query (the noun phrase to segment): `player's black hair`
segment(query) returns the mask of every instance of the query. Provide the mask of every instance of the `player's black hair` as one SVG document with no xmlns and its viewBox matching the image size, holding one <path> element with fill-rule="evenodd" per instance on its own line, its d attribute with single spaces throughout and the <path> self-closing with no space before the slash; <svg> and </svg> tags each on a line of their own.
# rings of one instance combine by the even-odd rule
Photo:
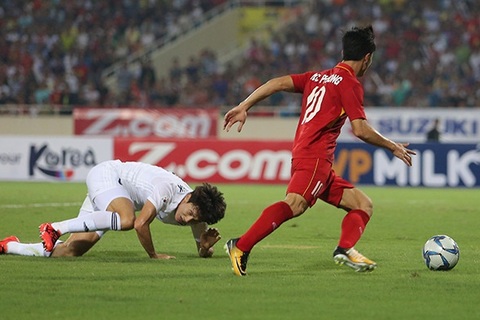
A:
<svg viewBox="0 0 480 320">
<path fill-rule="evenodd" d="M 348 61 L 352 60 L 354 61 L 358 61 L 364 58 L 368 53 L 372 53 L 376 50 L 375 37 L 373 28 L 370 24 L 369 26 L 363 28 L 353 27 L 348 31 L 344 33 L 342 38 L 343 54 L 343 60 Z"/>
<path fill-rule="evenodd" d="M 197 186 L 192 193 L 189 201 L 196 206 L 199 210 L 199 220 L 205 222 L 210 225 L 216 223 L 224 217 L 226 208 L 226 203 L 224 199 L 223 194 L 216 187 L 211 185 L 207 183 L 203 183 L 201 186 Z"/>
</svg>

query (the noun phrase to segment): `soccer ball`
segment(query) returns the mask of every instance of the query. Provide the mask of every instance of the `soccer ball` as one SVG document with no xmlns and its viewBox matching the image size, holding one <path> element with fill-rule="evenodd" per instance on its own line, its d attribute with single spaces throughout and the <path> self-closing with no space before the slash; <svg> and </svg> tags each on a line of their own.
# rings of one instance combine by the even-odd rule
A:
<svg viewBox="0 0 480 320">
<path fill-rule="evenodd" d="M 460 253 L 459 248 L 457 244 L 453 239 L 446 235 L 436 235 L 427 240 L 427 241 L 423 247 L 423 257 L 427 267 L 431 270 L 444 270 L 442 271 L 450 270 L 454 268 L 458 262 Z"/>
</svg>

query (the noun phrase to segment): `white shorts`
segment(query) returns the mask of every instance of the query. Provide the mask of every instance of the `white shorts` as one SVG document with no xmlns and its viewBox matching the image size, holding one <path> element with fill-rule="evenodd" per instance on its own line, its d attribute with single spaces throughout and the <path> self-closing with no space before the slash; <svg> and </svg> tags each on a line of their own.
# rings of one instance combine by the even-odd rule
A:
<svg viewBox="0 0 480 320">
<path fill-rule="evenodd" d="M 111 202 L 115 199 L 121 197 L 130 199 L 133 202 L 127 191 L 119 182 L 119 178 L 114 166 L 113 163 L 117 161 L 110 161 L 101 163 L 91 169 L 87 176 L 86 181 L 88 193 L 80 209 L 79 216 L 90 214 L 96 211 L 105 211 Z M 101 237 L 107 231 L 95 231 Z"/>
<path fill-rule="evenodd" d="M 101 163 L 91 169 L 87 176 L 86 181 L 89 197 L 93 205 L 93 209 L 98 210 L 105 211 L 108 206 L 114 199 L 122 197 L 129 199 L 133 202 L 133 201 L 125 188 L 121 185 L 118 173 L 115 167 L 115 163 L 120 163 L 119 159 L 114 161 L 109 161 Z"/>
</svg>

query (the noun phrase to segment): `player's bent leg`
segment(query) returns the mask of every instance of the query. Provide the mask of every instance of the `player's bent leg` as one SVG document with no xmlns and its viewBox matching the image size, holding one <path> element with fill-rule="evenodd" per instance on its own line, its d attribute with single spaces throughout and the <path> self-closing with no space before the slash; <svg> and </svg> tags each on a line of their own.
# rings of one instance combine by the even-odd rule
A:
<svg viewBox="0 0 480 320">
<path fill-rule="evenodd" d="M 122 230 L 129 230 L 133 229 L 135 221 L 135 209 L 133 204 L 131 200 L 127 198 L 121 197 L 112 200 L 109 204 L 106 210 L 112 212 L 117 213 L 119 217 L 119 222 Z"/>
<path fill-rule="evenodd" d="M 76 257 L 81 256 L 86 253 L 90 249 L 99 241 L 101 237 L 95 232 L 84 232 L 80 233 L 74 233 L 70 235 L 68 239 L 64 242 L 57 245 L 53 251 L 51 256 L 54 257 L 67 257 L 65 256 Z"/>
<path fill-rule="evenodd" d="M 296 193 L 288 193 L 283 201 L 289 205 L 292 211 L 293 217 L 297 217 L 304 213 L 308 208 L 309 206 L 307 200 L 302 196 Z"/>
<path fill-rule="evenodd" d="M 344 190 L 339 206 L 349 212 L 342 221 L 341 234 L 339 243 L 333 254 L 334 262 L 340 265 L 345 265 L 353 269 L 358 272 L 372 271 L 376 268 L 377 264 L 373 261 L 364 256 L 357 251 L 354 246 L 360 238 L 369 220 L 373 213 L 373 205 L 371 200 L 367 195 L 357 188 L 349 188 Z"/>
<path fill-rule="evenodd" d="M 355 188 L 351 188 L 349 189 L 344 189 L 342 197 L 340 202 L 339 207 L 347 211 L 350 211 L 355 209 L 359 209 L 365 211 L 371 217 L 373 213 L 373 202 L 364 192 L 359 189 Z"/>
</svg>

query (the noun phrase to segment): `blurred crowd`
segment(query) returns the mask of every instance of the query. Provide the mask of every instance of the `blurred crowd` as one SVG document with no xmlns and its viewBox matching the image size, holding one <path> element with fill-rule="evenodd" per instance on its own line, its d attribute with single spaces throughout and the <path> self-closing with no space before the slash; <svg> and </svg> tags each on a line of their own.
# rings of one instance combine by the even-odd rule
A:
<svg viewBox="0 0 480 320">
<path fill-rule="evenodd" d="M 180 34 L 193 23 L 200 22 L 207 11 L 227 1 L 186 0 L 156 1 L 107 0 L 103 1 L 86 0 L 74 1 L 62 0 L 40 1 L 2 0 L 0 11 L 0 104 L 60 104 L 64 105 L 166 107 L 178 106 L 193 107 L 216 105 L 235 105 L 262 83 L 272 77 L 286 74 L 333 67 L 341 58 L 341 33 L 354 25 L 372 24 L 376 33 L 377 49 L 371 69 L 363 79 L 366 106 L 450 107 L 480 107 L 480 9 L 475 0 L 365 0 L 361 5 L 355 0 L 328 0 L 310 1 L 310 6 L 299 20 L 279 31 L 272 31 L 268 41 L 252 38 L 240 61 L 221 66 L 215 53 L 207 49 L 192 56 L 186 66 L 172 60 L 169 75 L 163 78 L 157 76 L 148 58 L 144 59 L 138 72 L 132 72 L 126 64 L 116 73 L 118 94 L 112 94 L 103 83 L 101 73 L 106 68 L 132 54 L 141 51 L 159 39 Z M 299 104 L 297 95 L 274 94 L 265 104 L 295 109 Z"/>
<path fill-rule="evenodd" d="M 270 40 L 262 42 L 252 38 L 240 64 L 234 67 L 228 65 L 219 71 L 211 75 L 206 68 L 201 69 L 201 59 L 198 60 L 201 83 L 189 81 L 188 72 L 184 69 L 186 86 L 195 86 L 199 92 L 206 92 L 210 95 L 202 99 L 219 104 L 236 105 L 260 84 L 272 77 L 290 73 L 296 73 L 333 67 L 341 58 L 341 33 L 352 26 L 372 24 L 376 33 L 377 49 L 372 67 L 361 80 L 365 87 L 365 106 L 450 107 L 480 107 L 480 7 L 475 0 L 371 0 L 363 1 L 361 5 L 356 0 L 330 0 L 326 1 L 312 1 L 310 7 L 303 16 L 291 25 L 278 32 L 272 32 Z M 285 106 L 294 110 L 299 107 L 299 100 L 294 95 L 278 93 L 265 104 Z M 178 99 L 187 103 L 191 101 L 190 91 L 180 91 Z"/>
<path fill-rule="evenodd" d="M 147 48 L 157 41 L 168 38 L 174 38 L 201 21 L 205 12 L 227 1 L 225 0 L 173 0 L 169 1 L 155 0 L 80 0 L 76 1 L 64 0 L 1 0 L 0 5 L 0 104 L 47 104 L 80 105 L 101 105 L 115 102 L 102 80 L 102 72 L 111 65 Z"/>
</svg>

